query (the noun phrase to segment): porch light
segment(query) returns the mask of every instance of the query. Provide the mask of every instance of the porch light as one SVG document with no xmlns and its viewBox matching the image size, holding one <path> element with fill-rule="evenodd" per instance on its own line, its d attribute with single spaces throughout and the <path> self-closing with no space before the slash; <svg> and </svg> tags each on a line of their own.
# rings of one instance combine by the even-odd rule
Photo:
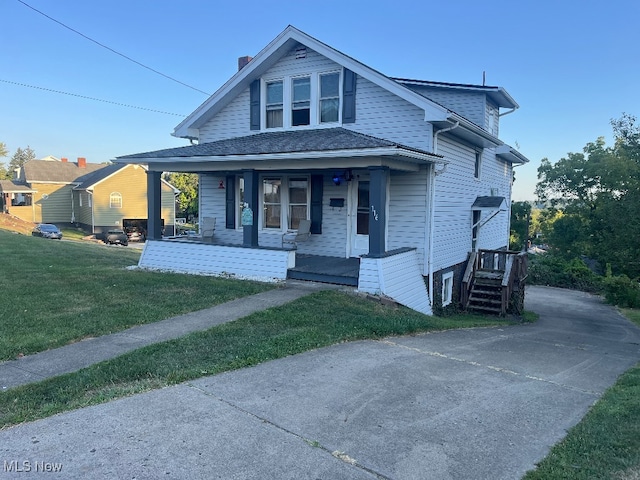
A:
<svg viewBox="0 0 640 480">
<path fill-rule="evenodd" d="M 224 180 L 221 179 L 219 182 L 219 184 L 218 188 L 221 189 L 225 189 Z"/>
<path fill-rule="evenodd" d="M 334 185 L 339 186 L 341 183 L 341 178 L 338 174 L 334 175 L 332 180 L 333 180 Z"/>
</svg>

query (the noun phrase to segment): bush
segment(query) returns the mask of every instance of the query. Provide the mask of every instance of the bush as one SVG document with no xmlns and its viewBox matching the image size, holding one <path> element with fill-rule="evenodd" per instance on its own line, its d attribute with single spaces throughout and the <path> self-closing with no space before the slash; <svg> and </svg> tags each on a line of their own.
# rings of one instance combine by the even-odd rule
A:
<svg viewBox="0 0 640 480">
<path fill-rule="evenodd" d="M 621 276 L 610 277 L 606 278 L 604 284 L 604 293 L 606 301 L 611 304 L 626 308 L 640 308 L 640 282 L 631 279 L 625 275 L 619 275 Z"/>
<path fill-rule="evenodd" d="M 589 269 L 583 260 L 576 258 L 569 260 L 552 253 L 547 253 L 542 255 L 531 255 L 529 259 L 528 282 L 529 284 L 550 286 L 580 290 L 595 293 L 601 293 L 602 289 L 603 277 L 599 276 Z"/>
</svg>

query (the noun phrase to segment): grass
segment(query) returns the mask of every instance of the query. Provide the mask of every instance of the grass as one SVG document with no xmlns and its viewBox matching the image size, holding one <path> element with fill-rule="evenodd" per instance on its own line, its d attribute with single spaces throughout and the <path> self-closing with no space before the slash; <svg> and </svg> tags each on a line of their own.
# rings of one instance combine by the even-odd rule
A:
<svg viewBox="0 0 640 480">
<path fill-rule="evenodd" d="M 137 264 L 141 251 L 122 247 L 108 247 L 93 243 L 67 242 L 13 234 L 0 229 L 0 253 L 2 257 L 2 274 L 0 278 L 0 361 L 57 347 L 85 338 L 117 332 L 135 325 L 153 322 L 273 288 L 273 285 L 208 277 L 129 270 L 125 267 Z"/>
<path fill-rule="evenodd" d="M 619 377 L 615 385 L 609 388 L 578 425 L 570 429 L 565 439 L 553 447 L 549 454 L 536 468 L 525 475 L 524 480 L 553 479 L 603 479 L 640 480 L 640 362 Z M 640 309 L 622 309 L 623 314 L 632 321 L 640 326 Z"/>
<path fill-rule="evenodd" d="M 241 319 L 174 340 L 152 345 L 73 373 L 16 388 L 0 393 L 0 427 L 41 418 L 64 411 L 104 402 L 117 398 L 201 377 L 248 366 L 340 342 L 455 328 L 484 326 L 509 323 L 503 320 L 470 315 L 460 315 L 443 318 L 426 316 L 403 307 L 385 306 L 360 297 L 336 291 L 321 291 L 302 298 L 283 306 L 262 311 Z"/>
</svg>

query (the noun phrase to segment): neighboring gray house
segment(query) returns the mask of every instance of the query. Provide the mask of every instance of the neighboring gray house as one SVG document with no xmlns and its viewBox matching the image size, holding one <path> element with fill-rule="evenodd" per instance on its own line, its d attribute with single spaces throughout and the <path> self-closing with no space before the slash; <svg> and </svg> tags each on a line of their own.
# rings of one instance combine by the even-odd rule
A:
<svg viewBox="0 0 640 480">
<path fill-rule="evenodd" d="M 354 284 L 362 291 L 385 294 L 416 310 L 430 314 L 434 305 L 448 304 L 455 296 L 471 249 L 505 249 L 508 245 L 513 165 L 529 161 L 498 138 L 500 114 L 514 111 L 518 105 L 502 87 L 451 84 L 388 77 L 290 26 L 255 56 L 239 59 L 239 71 L 177 127 L 172 135 L 198 142 L 194 145 L 120 157 L 115 162 L 148 164 L 151 219 L 160 218 L 157 192 L 162 171 L 198 172 L 200 176 L 200 218 L 216 218 L 214 242 L 161 241 L 158 225 L 150 226 L 150 237 L 140 261 L 142 266 L 263 279 L 285 279 L 296 265 L 316 257 L 323 266 L 356 265 Z M 311 237 L 292 250 L 281 247 L 284 232 L 297 228 L 302 219 L 311 219 Z"/>
</svg>

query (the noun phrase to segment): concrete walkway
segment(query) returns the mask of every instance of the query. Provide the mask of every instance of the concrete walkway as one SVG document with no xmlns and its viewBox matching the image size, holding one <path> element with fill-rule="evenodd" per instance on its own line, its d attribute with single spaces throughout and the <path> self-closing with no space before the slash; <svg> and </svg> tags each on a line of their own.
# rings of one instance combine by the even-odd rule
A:
<svg viewBox="0 0 640 480">
<path fill-rule="evenodd" d="M 543 287 L 528 288 L 526 306 L 540 314 L 540 321 L 530 325 L 460 330 L 337 345 L 67 413 L 0 431 L 0 478 L 42 478 L 43 468 L 63 470 L 46 478 L 213 479 L 516 479 L 535 466 L 621 374 L 640 360 L 640 329 L 594 297 L 583 293 Z"/>
<path fill-rule="evenodd" d="M 206 309 L 167 319 L 163 321 L 137 326 L 114 334 L 88 339 L 59 348 L 28 356 L 12 361 L 0 363 L 0 390 L 6 390 L 10 388 L 42 380 L 51 377 L 76 371 L 91 365 L 148 345 L 180 337 L 192 332 L 205 330 L 217 325 L 247 316 L 257 311 L 284 304 L 321 289 L 338 288 L 330 285 L 306 282 L 295 282 L 289 281 L 286 286 L 228 302 Z"/>
</svg>

